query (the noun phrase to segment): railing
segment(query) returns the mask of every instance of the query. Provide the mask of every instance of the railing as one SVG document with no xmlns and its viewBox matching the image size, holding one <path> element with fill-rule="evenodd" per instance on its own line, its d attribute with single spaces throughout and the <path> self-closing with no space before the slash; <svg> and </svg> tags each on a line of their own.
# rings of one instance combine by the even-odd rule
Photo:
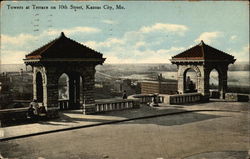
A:
<svg viewBox="0 0 250 159">
<path fill-rule="evenodd" d="M 236 93 L 226 93 L 225 95 L 225 99 L 226 101 L 237 102 L 249 102 L 250 100 L 250 94 L 246 94 Z"/>
<path fill-rule="evenodd" d="M 210 89 L 210 94 L 209 98 L 213 98 L 218 99 L 220 98 L 220 92 L 219 91 L 211 90 Z"/>
<path fill-rule="evenodd" d="M 104 112 L 118 110 L 130 109 L 135 108 L 139 108 L 140 106 L 139 100 L 137 99 L 115 99 L 107 101 L 103 100 L 96 100 L 95 105 L 95 112 Z"/>
<path fill-rule="evenodd" d="M 13 100 L 13 103 L 23 103 L 28 104 L 32 101 L 30 100 Z"/>
<path fill-rule="evenodd" d="M 11 95 L 9 94 L 0 94 L 0 109 L 6 108 L 6 105 L 9 105 L 12 101 Z"/>
<path fill-rule="evenodd" d="M 154 94 L 134 94 L 136 95 L 132 95 L 127 98 L 132 99 L 139 99 L 140 103 L 143 104 L 147 104 L 152 102 L 155 96 Z M 164 96 L 160 95 L 157 95 L 157 98 L 156 96 L 158 103 L 162 103 L 164 100 Z"/>
<path fill-rule="evenodd" d="M 199 93 L 186 93 L 186 94 L 170 95 L 166 96 L 165 99 L 164 103 L 175 104 L 182 104 L 189 103 L 200 102 L 202 99 L 202 95 Z"/>
<path fill-rule="evenodd" d="M 69 100 L 67 99 L 59 99 L 58 101 L 58 105 L 60 109 L 60 110 L 64 110 L 69 109 Z"/>
<path fill-rule="evenodd" d="M 0 128 L 2 124 L 7 121 L 16 120 L 21 120 L 26 119 L 27 115 L 28 107 L 24 107 L 26 108 L 20 108 L 4 109 L 0 110 Z"/>
</svg>

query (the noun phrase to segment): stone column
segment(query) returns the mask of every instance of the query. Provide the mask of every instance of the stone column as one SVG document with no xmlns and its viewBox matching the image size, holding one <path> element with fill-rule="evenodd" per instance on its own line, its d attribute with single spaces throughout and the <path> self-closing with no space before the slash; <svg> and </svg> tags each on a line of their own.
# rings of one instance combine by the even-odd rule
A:
<svg viewBox="0 0 250 159">
<path fill-rule="evenodd" d="M 79 91 L 79 101 L 80 99 L 79 104 L 79 108 L 82 109 L 83 103 L 83 98 L 84 94 L 83 87 L 83 81 L 84 83 L 82 75 L 78 76 L 80 77 L 79 88 L 80 88 Z"/>
<path fill-rule="evenodd" d="M 178 79 L 178 91 L 180 94 L 184 94 L 185 89 L 184 91 L 185 88 L 184 85 L 185 82 L 184 81 L 184 76 L 179 76 Z"/>
<path fill-rule="evenodd" d="M 94 78 L 95 80 L 94 76 L 95 72 L 93 71 L 88 70 L 89 72 L 87 73 L 82 75 L 83 83 L 83 93 L 80 94 L 83 94 L 83 114 L 91 114 L 95 113 L 95 106 L 94 91 L 94 87 L 95 83 Z"/>
<path fill-rule="evenodd" d="M 75 93 L 74 94 L 75 87 L 75 83 L 74 85 L 75 81 L 75 80 L 73 76 L 71 75 L 69 75 L 69 88 L 68 86 L 69 90 L 69 108 L 72 109 L 74 105 L 74 101 Z"/>
<path fill-rule="evenodd" d="M 80 75 L 76 73 L 69 75 L 69 104 L 71 109 L 79 109 L 80 101 Z"/>
<path fill-rule="evenodd" d="M 75 96 L 76 102 L 75 101 L 76 107 L 74 108 L 79 109 L 80 105 L 80 75 L 77 75 L 75 81 L 75 92 L 76 90 L 75 94 L 76 92 Z"/>
<path fill-rule="evenodd" d="M 33 71 L 33 99 L 37 100 L 35 99 L 37 99 L 37 95 L 36 84 L 36 69 L 34 66 Z"/>
<path fill-rule="evenodd" d="M 184 80 L 185 76 L 184 78 L 184 72 L 185 68 L 182 66 L 178 66 L 177 81 L 178 79 L 178 93 L 183 94 L 185 90 L 183 89 L 185 89 L 184 82 L 185 78 Z"/>
<path fill-rule="evenodd" d="M 59 78 L 56 72 L 52 71 L 46 73 L 47 79 L 47 85 L 46 83 L 47 89 L 45 98 L 47 99 L 45 103 L 45 107 L 47 108 L 47 116 L 50 117 L 57 117 L 59 108 L 58 105 L 58 78 Z"/>
<path fill-rule="evenodd" d="M 220 99 L 225 99 L 225 94 L 227 91 L 227 68 L 223 69 L 221 72 L 221 74 L 219 74 L 219 87 L 220 95 Z"/>
<path fill-rule="evenodd" d="M 201 92 L 203 96 L 202 101 L 206 102 L 209 101 L 210 92 L 209 91 L 209 73 L 210 73 L 208 69 L 204 68 L 203 69 L 201 79 L 200 83 L 201 81 L 200 87 L 201 85 L 201 90 L 200 94 Z"/>
<path fill-rule="evenodd" d="M 42 80 L 40 84 L 41 84 L 40 89 L 41 89 L 43 90 L 39 90 L 43 92 L 42 96 L 43 96 L 42 102 L 44 106 L 44 98 L 45 100 L 44 96 L 46 91 L 46 81 L 45 68 L 41 66 L 33 66 L 33 99 L 37 100 L 38 99 L 37 92 L 38 94 L 37 82 L 38 84 L 37 78 L 38 72 L 41 76 L 41 79 L 39 80 Z"/>
</svg>

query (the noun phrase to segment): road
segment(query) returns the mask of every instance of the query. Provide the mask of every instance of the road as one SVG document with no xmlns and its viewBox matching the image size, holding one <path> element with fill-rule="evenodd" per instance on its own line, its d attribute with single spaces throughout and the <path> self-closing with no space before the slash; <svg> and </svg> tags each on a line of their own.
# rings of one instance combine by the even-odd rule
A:
<svg viewBox="0 0 250 159">
<path fill-rule="evenodd" d="M 2 156 L 7 158 L 19 158 L 60 159 L 64 158 L 71 159 L 99 159 L 103 158 L 116 159 L 175 159 L 188 157 L 193 158 L 198 154 L 201 159 L 203 154 L 208 156 L 219 156 L 235 158 L 244 159 L 250 148 L 249 135 L 249 120 L 250 122 L 249 112 L 239 112 L 217 111 L 213 112 L 205 111 L 200 112 L 191 113 L 137 120 L 115 124 L 80 129 L 36 136 L 8 141 L 0 143 L 0 151 Z"/>
</svg>

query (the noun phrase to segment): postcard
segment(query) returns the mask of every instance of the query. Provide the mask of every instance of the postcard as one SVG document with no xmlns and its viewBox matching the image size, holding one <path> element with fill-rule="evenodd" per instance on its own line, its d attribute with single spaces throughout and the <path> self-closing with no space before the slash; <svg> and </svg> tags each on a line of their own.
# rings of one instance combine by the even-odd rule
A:
<svg viewBox="0 0 250 159">
<path fill-rule="evenodd" d="M 102 158 L 117 159 L 213 159 L 218 158 L 249 159 L 250 155 L 249 133 L 250 129 L 249 102 L 250 95 L 249 62 L 249 1 L 244 1 L 2 1 L 1 7 L 0 82 L 0 158 L 23 158 L 52 159 L 61 158 L 102 159 Z"/>
</svg>

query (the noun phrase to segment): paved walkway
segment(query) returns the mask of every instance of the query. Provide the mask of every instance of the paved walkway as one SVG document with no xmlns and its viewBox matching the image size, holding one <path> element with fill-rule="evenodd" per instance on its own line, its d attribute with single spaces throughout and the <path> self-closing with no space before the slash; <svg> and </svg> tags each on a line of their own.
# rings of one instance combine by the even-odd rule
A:
<svg viewBox="0 0 250 159">
<path fill-rule="evenodd" d="M 172 106 L 162 104 L 161 107 L 153 108 L 144 105 L 139 109 L 135 109 L 112 112 L 107 112 L 100 115 L 84 115 L 79 111 L 65 111 L 60 113 L 60 118 L 54 120 L 46 121 L 40 121 L 36 123 L 27 124 L 23 125 L 13 126 L 2 128 L 0 130 L 0 140 L 8 140 L 35 135 L 74 129 L 86 127 L 95 126 L 114 123 L 119 122 L 138 119 L 155 117 L 156 116 L 171 115 L 190 112 L 195 111 L 202 111 L 206 110 L 213 111 L 228 111 L 245 112 L 249 112 L 249 108 L 248 103 L 230 102 L 223 102 L 215 101 L 217 102 L 203 103 L 192 105 L 170 105 Z"/>
</svg>

